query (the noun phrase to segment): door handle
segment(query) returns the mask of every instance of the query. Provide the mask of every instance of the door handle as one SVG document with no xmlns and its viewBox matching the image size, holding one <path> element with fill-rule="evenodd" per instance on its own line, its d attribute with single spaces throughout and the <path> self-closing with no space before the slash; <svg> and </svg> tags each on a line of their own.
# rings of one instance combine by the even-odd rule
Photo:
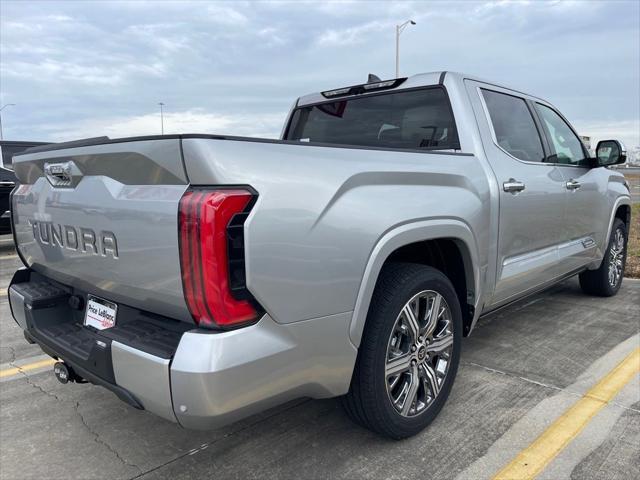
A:
<svg viewBox="0 0 640 480">
<path fill-rule="evenodd" d="M 565 185 L 568 190 L 576 190 L 580 188 L 581 187 L 581 183 L 576 180 L 572 179 L 568 181 L 567 181 Z"/>
<path fill-rule="evenodd" d="M 506 192 L 514 193 L 514 194 L 524 190 L 526 185 L 522 182 L 516 181 L 515 179 L 511 178 L 509 180 L 503 183 L 503 190 Z"/>
</svg>

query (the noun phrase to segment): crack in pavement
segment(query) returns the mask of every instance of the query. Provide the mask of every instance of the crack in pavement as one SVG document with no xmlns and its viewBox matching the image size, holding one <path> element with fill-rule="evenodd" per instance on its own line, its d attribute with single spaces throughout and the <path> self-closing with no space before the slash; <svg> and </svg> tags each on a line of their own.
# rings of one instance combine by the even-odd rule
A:
<svg viewBox="0 0 640 480">
<path fill-rule="evenodd" d="M 63 402 L 65 401 L 59 397 L 54 393 L 46 390 L 39 385 L 32 381 L 29 375 L 23 370 L 21 366 L 15 365 L 15 363 L 13 362 L 8 363 L 13 367 L 17 369 L 19 373 L 23 376 L 27 384 L 34 388 L 38 390 L 42 393 L 53 398 L 58 401 Z"/>
<path fill-rule="evenodd" d="M 582 399 L 583 394 L 576 392 L 550 384 L 548 384 L 515 374 L 485 366 L 474 362 L 460 361 L 460 365 L 464 365 L 477 367 L 489 372 L 521 380 L 528 383 L 533 384 L 549 389 L 560 392 L 563 392 Z M 640 409 L 626 406 L 612 400 L 607 403 L 614 405 L 626 410 L 640 413 Z"/>
<path fill-rule="evenodd" d="M 144 470 L 139 466 L 123 458 L 109 443 L 102 439 L 98 432 L 95 431 L 87 422 L 84 416 L 80 411 L 80 403 L 76 401 L 73 407 L 76 414 L 79 417 L 82 424 L 93 437 L 95 442 L 104 446 L 119 459 L 121 463 L 127 466 L 137 469 L 139 472 L 144 473 Z M 29 375 L 23 371 L 21 367 L 16 365 L 12 362 L 9 363 L 22 374 L 27 384 L 44 394 L 68 405 L 70 402 L 61 398 L 53 392 L 48 391 L 38 384 L 32 381 Z"/>
<path fill-rule="evenodd" d="M 255 426 L 287 412 L 299 406 L 312 401 L 309 399 L 303 399 L 285 409 L 277 411 L 270 415 L 267 415 L 259 419 L 236 430 L 226 433 L 221 437 L 211 441 L 202 444 L 198 447 L 187 451 L 165 462 L 135 476 L 130 478 L 129 480 L 137 480 L 148 474 L 163 468 L 188 456 L 193 455 L 208 448 L 208 447 L 226 439 L 250 429 Z"/>
<path fill-rule="evenodd" d="M 102 439 L 98 432 L 95 431 L 87 422 L 83 414 L 79 410 L 80 406 L 80 402 L 75 402 L 74 409 L 83 424 L 86 428 L 94 437 L 95 442 L 103 445 L 117 457 L 124 465 L 132 467 L 143 473 L 144 471 L 141 467 L 127 460 L 118 453 L 109 443 Z"/>
</svg>

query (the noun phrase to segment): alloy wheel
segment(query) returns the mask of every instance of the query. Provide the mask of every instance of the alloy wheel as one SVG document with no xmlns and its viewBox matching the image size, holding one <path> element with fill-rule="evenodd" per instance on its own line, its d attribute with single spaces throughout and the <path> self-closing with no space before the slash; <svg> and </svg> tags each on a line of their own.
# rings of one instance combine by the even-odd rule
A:
<svg viewBox="0 0 640 480">
<path fill-rule="evenodd" d="M 623 275 L 624 251 L 625 245 L 624 232 L 619 228 L 615 231 L 613 240 L 610 249 L 610 256 L 608 272 L 608 280 L 611 287 L 616 287 Z"/>
<path fill-rule="evenodd" d="M 433 403 L 441 389 L 449 370 L 454 341 L 451 311 L 443 296 L 436 291 L 426 290 L 415 294 L 403 307 L 394 324 L 388 343 L 386 355 L 385 378 L 387 393 L 394 407 L 402 416 L 411 417 L 421 414 Z"/>
</svg>

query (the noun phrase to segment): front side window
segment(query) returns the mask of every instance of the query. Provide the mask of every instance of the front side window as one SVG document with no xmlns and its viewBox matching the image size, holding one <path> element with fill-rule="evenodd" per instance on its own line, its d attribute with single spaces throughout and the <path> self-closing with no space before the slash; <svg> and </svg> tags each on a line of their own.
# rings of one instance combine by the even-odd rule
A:
<svg viewBox="0 0 640 480">
<path fill-rule="evenodd" d="M 445 90 L 441 88 L 429 88 L 404 92 L 400 91 L 334 101 L 295 109 L 285 139 L 303 142 L 317 142 L 348 145 L 432 150 L 437 149 L 460 149 L 454 121 Z"/>
<path fill-rule="evenodd" d="M 548 160 L 550 162 L 571 165 L 582 165 L 588 163 L 581 141 L 559 114 L 552 109 L 542 104 L 536 103 L 536 109 L 542 121 L 543 127 L 546 131 L 546 133 L 551 142 L 551 155 Z"/>
<path fill-rule="evenodd" d="M 544 162 L 544 152 L 539 134 L 530 111 L 524 99 L 522 98 L 483 89 L 482 92 L 489 114 L 498 145 L 513 156 L 521 160 L 537 162 Z"/>
</svg>

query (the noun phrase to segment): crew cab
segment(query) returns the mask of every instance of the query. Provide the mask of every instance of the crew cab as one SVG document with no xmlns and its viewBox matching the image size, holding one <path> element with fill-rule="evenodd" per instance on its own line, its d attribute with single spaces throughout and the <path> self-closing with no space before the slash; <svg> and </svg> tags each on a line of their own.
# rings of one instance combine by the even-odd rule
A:
<svg viewBox="0 0 640 480">
<path fill-rule="evenodd" d="M 300 97 L 295 102 L 279 140 L 192 134 L 112 139 L 104 137 L 39 147 L 14 158 L 14 169 L 21 183 L 11 196 L 15 242 L 24 266 L 14 276 L 8 292 L 13 316 L 27 337 L 58 361 L 54 370 L 61 381 L 85 380 L 106 387 L 134 407 L 147 410 L 187 428 L 213 428 L 298 397 L 342 397 L 347 412 L 359 424 L 392 438 L 405 438 L 425 428 L 443 407 L 456 377 L 463 337 L 471 334 L 479 317 L 576 274 L 588 295 L 615 295 L 623 279 L 630 214 L 630 193 L 622 175 L 606 167 L 625 161 L 624 147 L 616 140 L 600 142 L 592 159 L 572 127 L 553 105 L 537 97 L 463 74 L 436 72 L 330 90 Z"/>
</svg>

